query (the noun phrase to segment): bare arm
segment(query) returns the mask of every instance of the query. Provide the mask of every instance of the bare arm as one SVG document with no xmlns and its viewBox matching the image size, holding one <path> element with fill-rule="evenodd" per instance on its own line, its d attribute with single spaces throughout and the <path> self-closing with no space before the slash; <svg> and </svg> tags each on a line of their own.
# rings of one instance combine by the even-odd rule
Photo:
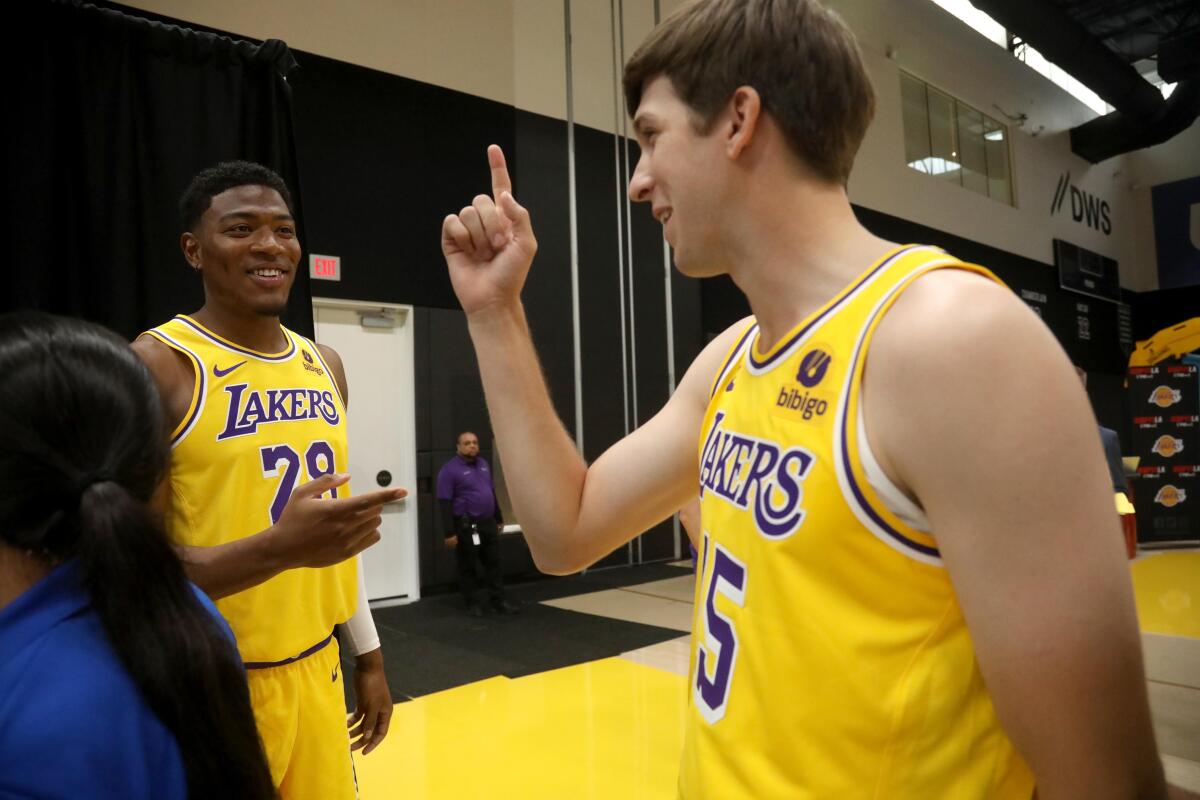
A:
<svg viewBox="0 0 1200 800">
<path fill-rule="evenodd" d="M 214 547 L 176 546 L 190 579 L 215 600 L 262 583 L 284 570 L 297 567 L 320 567 L 338 563 L 361 552 L 379 539 L 380 509 L 383 503 L 404 496 L 406 491 L 398 488 L 378 491 L 343 499 L 321 499 L 320 495 L 350 480 L 347 474 L 335 474 L 322 477 L 295 488 L 277 523 L 261 532 Z M 194 369 L 181 355 L 152 337 L 142 336 L 131 347 L 147 366 L 162 398 L 168 434 L 177 426 L 189 407 L 195 380 Z"/>
<path fill-rule="evenodd" d="M 984 677 L 1005 730 L 1036 773 L 1039 798 L 1159 798 L 1166 792 L 1151 726 L 1131 583 L 1093 413 L 1064 353 L 1047 330 L 1007 289 L 968 273 L 947 271 L 920 278 L 881 322 L 868 364 L 864 392 L 868 433 L 884 469 L 925 508 L 963 610 Z"/>
<path fill-rule="evenodd" d="M 737 330 L 733 328 L 713 341 L 695 361 L 662 411 L 604 453 L 589 467 L 580 456 L 553 409 L 520 306 L 470 318 L 469 327 L 477 352 L 491 420 L 505 458 L 505 468 L 516 513 L 539 569 L 552 573 L 570 573 L 592 563 L 671 514 L 696 493 L 698 485 L 697 441 L 707 401 L 708 387 Z"/>
<path fill-rule="evenodd" d="M 527 212 L 515 202 L 502 153 L 494 145 L 489 151 L 494 197 L 478 196 L 470 206 L 444 220 L 442 243 L 454 288 L 468 317 L 469 330 L 477 353 L 490 416 L 502 452 L 515 510 L 538 568 L 549 573 L 570 573 L 600 558 L 679 508 L 698 489 L 697 439 L 707 400 L 708 385 L 729 342 L 727 335 L 714 341 L 694 364 L 664 408 L 647 423 L 603 454 L 589 469 L 554 411 L 535 353 L 519 296 L 537 246 Z"/>
</svg>

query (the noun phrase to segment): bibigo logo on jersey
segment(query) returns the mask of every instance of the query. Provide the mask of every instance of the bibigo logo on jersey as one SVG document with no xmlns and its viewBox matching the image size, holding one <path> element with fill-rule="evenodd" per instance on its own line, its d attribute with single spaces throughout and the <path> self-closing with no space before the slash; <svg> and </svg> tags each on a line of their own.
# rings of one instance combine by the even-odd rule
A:
<svg viewBox="0 0 1200 800">
<path fill-rule="evenodd" d="M 1184 443 L 1181 439 L 1168 435 L 1161 435 L 1155 442 L 1152 448 L 1152 452 L 1163 457 L 1169 458 L 1183 451 L 1184 447 Z"/>
<path fill-rule="evenodd" d="M 1148 401 L 1161 408 L 1167 408 L 1181 401 L 1182 397 L 1182 392 L 1165 385 L 1160 385 L 1153 390 Z"/>
<path fill-rule="evenodd" d="M 1167 484 L 1160 488 L 1154 499 L 1155 502 L 1167 508 L 1171 508 L 1185 501 L 1187 497 L 1186 491 L 1171 484 Z"/>
</svg>

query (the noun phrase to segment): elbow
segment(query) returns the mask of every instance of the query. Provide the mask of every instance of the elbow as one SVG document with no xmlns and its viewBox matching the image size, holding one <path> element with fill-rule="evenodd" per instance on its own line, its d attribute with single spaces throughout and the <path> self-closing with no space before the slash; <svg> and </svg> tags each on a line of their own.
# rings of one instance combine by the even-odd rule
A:
<svg viewBox="0 0 1200 800">
<path fill-rule="evenodd" d="M 526 540 L 535 566 L 541 573 L 557 576 L 571 575 L 578 572 L 591 564 L 595 559 L 589 559 L 585 553 L 556 541 L 549 542 L 532 537 L 526 531 Z"/>
<path fill-rule="evenodd" d="M 564 576 L 574 574 L 588 566 L 589 562 L 579 559 L 570 559 L 557 554 L 551 555 L 531 547 L 531 552 L 535 566 L 542 573 L 555 576 Z"/>
</svg>

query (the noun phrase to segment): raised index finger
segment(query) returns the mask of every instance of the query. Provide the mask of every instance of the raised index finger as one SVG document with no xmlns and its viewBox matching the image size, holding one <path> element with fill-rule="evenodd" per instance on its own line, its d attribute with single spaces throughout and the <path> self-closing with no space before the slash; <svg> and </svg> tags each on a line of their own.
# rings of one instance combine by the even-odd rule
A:
<svg viewBox="0 0 1200 800">
<path fill-rule="evenodd" d="M 491 172 L 493 191 L 493 199 L 498 205 L 502 193 L 506 191 L 512 193 L 512 185 L 503 151 L 498 145 L 490 145 L 487 150 L 488 159 Z"/>
<path fill-rule="evenodd" d="M 335 501 L 339 503 L 343 511 L 355 513 L 398 500 L 407 495 L 407 491 L 399 487 L 375 490 L 370 492 Z"/>
</svg>

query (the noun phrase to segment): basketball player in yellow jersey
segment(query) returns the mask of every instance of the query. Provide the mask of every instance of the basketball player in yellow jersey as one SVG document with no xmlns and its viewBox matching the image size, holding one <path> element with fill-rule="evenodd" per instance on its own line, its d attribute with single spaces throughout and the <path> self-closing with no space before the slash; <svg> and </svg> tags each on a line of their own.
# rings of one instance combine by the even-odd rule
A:
<svg viewBox="0 0 1200 800">
<path fill-rule="evenodd" d="M 650 203 L 681 272 L 695 278 L 727 273 L 746 294 L 755 315 L 716 338 L 694 362 L 663 410 L 588 466 L 554 414 L 525 322 L 519 294 L 537 248 L 528 213 L 516 202 L 500 148 L 489 148 L 493 192 L 443 220 L 442 243 L 451 278 L 468 320 L 516 511 L 540 569 L 568 574 L 595 561 L 701 494 L 701 536 L 680 796 L 687 798 L 914 798 L 1080 798 L 1158 798 L 1166 791 L 1150 722 L 1133 598 L 1091 410 L 1067 359 L 1045 326 L 986 271 L 931 248 L 882 242 L 858 224 L 845 193 L 849 172 L 875 104 L 855 40 L 838 17 L 810 0 L 704 0 L 684 7 L 655 30 L 627 64 L 623 84 L 642 154 L 628 188 L 632 200 Z"/>
<path fill-rule="evenodd" d="M 361 747 L 368 753 L 385 737 L 392 706 L 378 641 L 356 567 L 357 554 L 379 539 L 381 504 L 404 497 L 405 489 L 389 489 L 351 497 L 346 471 L 346 381 L 339 355 L 282 327 L 280 321 L 301 255 L 288 190 L 280 177 L 257 163 L 227 162 L 198 174 L 182 199 L 184 256 L 203 279 L 206 304 L 194 314 L 178 316 L 141 336 L 133 345 L 156 380 L 173 433 L 167 521 L 193 579 L 213 598 L 235 632 L 245 665 L 256 718 L 274 780 L 284 798 L 353 798 L 357 795 L 350 750 Z M 347 719 L 334 627 L 339 624 L 356 658 L 355 683 L 358 709 Z"/>
</svg>

